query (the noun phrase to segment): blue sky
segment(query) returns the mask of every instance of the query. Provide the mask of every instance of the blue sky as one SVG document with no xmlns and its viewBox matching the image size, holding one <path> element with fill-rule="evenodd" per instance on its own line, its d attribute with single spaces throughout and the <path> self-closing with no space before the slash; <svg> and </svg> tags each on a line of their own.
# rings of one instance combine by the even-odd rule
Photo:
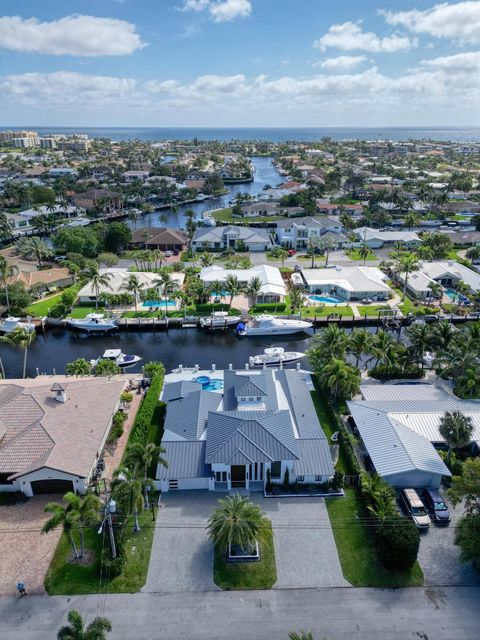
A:
<svg viewBox="0 0 480 640">
<path fill-rule="evenodd" d="M 1 0 L 0 17 L 0 125 L 167 126 L 355 126 L 476 125 L 480 111 L 480 0 L 437 3 L 425 0 L 161 0 L 47 0 Z"/>
</svg>

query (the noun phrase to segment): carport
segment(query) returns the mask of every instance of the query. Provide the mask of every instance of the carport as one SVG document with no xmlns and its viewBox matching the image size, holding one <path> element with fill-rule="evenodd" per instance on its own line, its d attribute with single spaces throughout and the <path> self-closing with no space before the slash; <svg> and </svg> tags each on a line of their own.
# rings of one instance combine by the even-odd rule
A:
<svg viewBox="0 0 480 640">
<path fill-rule="evenodd" d="M 47 479 L 43 480 L 37 480 L 31 482 L 32 491 L 33 495 L 46 494 L 53 494 L 58 493 L 62 495 L 70 491 L 74 491 L 74 486 L 72 480 L 52 479 Z"/>
</svg>

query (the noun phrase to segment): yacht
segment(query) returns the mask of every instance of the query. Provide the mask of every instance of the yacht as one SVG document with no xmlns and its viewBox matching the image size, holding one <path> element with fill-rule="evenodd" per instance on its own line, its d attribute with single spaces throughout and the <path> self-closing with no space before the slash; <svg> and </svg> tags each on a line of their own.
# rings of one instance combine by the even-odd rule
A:
<svg viewBox="0 0 480 640">
<path fill-rule="evenodd" d="M 13 331 L 18 328 L 24 328 L 30 331 L 35 331 L 35 324 L 29 321 L 25 322 L 21 321 L 18 317 L 9 316 L 2 322 L 0 322 L 0 331 L 5 333 L 9 333 Z"/>
<path fill-rule="evenodd" d="M 286 335 L 305 332 L 312 328 L 312 324 L 303 320 L 278 318 L 270 315 L 260 315 L 246 323 L 240 321 L 235 328 L 238 336 L 252 336 Z"/>
<path fill-rule="evenodd" d="M 96 359 L 92 359 L 90 362 L 91 366 L 94 367 L 102 360 L 110 360 L 116 363 L 120 368 L 125 369 L 134 366 L 143 359 L 136 355 L 131 355 L 125 354 L 119 349 L 107 349 L 100 358 Z"/>
<path fill-rule="evenodd" d="M 241 319 L 240 316 L 229 316 L 228 312 L 224 311 L 217 311 L 213 312 L 211 316 L 205 317 L 200 319 L 200 326 L 203 328 L 213 329 L 216 328 L 223 328 L 227 326 L 233 325 L 237 325 Z"/>
<path fill-rule="evenodd" d="M 76 319 L 68 318 L 67 323 L 73 328 L 83 330 L 90 332 L 106 332 L 117 328 L 117 324 L 113 319 L 105 318 L 104 314 L 92 313 L 87 315 L 84 319 Z"/>
<path fill-rule="evenodd" d="M 301 352 L 287 352 L 281 347 L 273 347 L 265 349 L 263 354 L 248 357 L 250 366 L 273 366 L 284 365 L 295 362 L 306 356 L 306 354 Z"/>
</svg>

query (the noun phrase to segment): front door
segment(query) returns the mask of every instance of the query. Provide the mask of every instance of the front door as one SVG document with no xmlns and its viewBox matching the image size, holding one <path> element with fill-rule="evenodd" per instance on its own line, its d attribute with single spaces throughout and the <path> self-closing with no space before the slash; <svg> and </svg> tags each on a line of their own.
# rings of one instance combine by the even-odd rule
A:
<svg viewBox="0 0 480 640">
<path fill-rule="evenodd" d="M 246 488 L 246 465 L 231 465 L 231 488 Z"/>
</svg>

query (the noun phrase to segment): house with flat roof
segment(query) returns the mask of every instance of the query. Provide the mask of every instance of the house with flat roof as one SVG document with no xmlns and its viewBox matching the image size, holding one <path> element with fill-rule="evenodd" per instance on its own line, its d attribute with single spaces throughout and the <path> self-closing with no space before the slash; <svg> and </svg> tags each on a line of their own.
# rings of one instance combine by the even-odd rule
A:
<svg viewBox="0 0 480 640">
<path fill-rule="evenodd" d="M 425 299 L 431 297 L 432 293 L 430 286 L 433 283 L 437 283 L 448 289 L 455 289 L 459 282 L 463 282 L 469 286 L 474 292 L 480 291 L 480 274 L 465 266 L 457 262 L 449 260 L 437 260 L 429 262 L 424 261 L 419 264 L 419 269 L 408 276 L 407 285 L 407 290 L 413 297 Z M 398 279 L 403 283 L 404 281 L 404 274 L 398 273 Z"/>
<path fill-rule="evenodd" d="M 0 380 L 0 491 L 9 492 L 20 491 L 27 496 L 49 493 L 65 493 L 70 490 L 84 495 L 91 476 L 102 453 L 112 422 L 112 418 L 120 404 L 120 396 L 128 381 L 127 376 L 118 375 L 111 378 L 69 378 L 65 376 L 39 376 L 34 379 L 10 380 Z"/>
<path fill-rule="evenodd" d="M 330 268 L 308 269 L 303 269 L 292 274 L 291 278 L 295 285 L 307 290 L 310 294 L 325 294 L 334 295 L 342 298 L 346 301 L 360 301 L 366 298 L 376 300 L 388 300 L 393 293 L 387 282 L 387 276 L 377 267 L 356 266 L 348 267 L 335 266 Z"/>
<path fill-rule="evenodd" d="M 228 370 L 214 374 L 223 376 L 223 389 L 208 391 L 185 372 L 183 380 L 175 379 L 176 374 L 166 375 L 162 398 L 167 401 L 164 435 L 161 444 L 169 466 L 157 465 L 156 480 L 162 491 L 182 489 L 203 489 L 213 491 L 227 491 L 238 489 L 263 491 L 269 476 L 272 483 L 282 483 L 288 468 L 290 482 L 321 484 L 328 481 L 334 471 L 328 442 L 320 426 L 304 372 L 285 370 L 240 371 Z"/>
<path fill-rule="evenodd" d="M 239 245 L 243 245 L 248 251 L 267 251 L 273 244 L 268 232 L 266 229 L 229 225 L 224 227 L 200 228 L 196 230 L 191 243 L 192 250 L 203 251 L 211 249 L 220 251 L 226 249 L 236 249 Z"/>
<path fill-rule="evenodd" d="M 358 243 L 366 243 L 372 249 L 381 248 L 400 244 L 409 248 L 418 246 L 422 243 L 420 237 L 415 233 L 411 231 L 382 231 L 367 227 L 361 227 L 351 231 L 355 236 Z"/>
<path fill-rule="evenodd" d="M 277 242 L 284 247 L 299 250 L 307 248 L 309 241 L 315 240 L 319 240 L 328 234 L 336 243 L 338 247 L 342 247 L 345 242 L 347 242 L 347 237 L 342 233 L 343 227 L 341 223 L 338 219 L 326 216 L 308 217 L 296 218 L 278 221 L 277 225 L 276 234 Z"/>
<path fill-rule="evenodd" d="M 286 294 L 285 284 L 279 269 L 270 265 L 259 265 L 246 269 L 226 269 L 218 265 L 212 265 L 201 269 L 199 276 L 201 281 L 208 285 L 216 281 L 224 283 L 228 276 L 235 276 L 243 286 L 247 285 L 253 278 L 259 278 L 262 284 L 260 292 L 256 300 L 257 303 L 280 302 L 284 301 Z"/>
</svg>

